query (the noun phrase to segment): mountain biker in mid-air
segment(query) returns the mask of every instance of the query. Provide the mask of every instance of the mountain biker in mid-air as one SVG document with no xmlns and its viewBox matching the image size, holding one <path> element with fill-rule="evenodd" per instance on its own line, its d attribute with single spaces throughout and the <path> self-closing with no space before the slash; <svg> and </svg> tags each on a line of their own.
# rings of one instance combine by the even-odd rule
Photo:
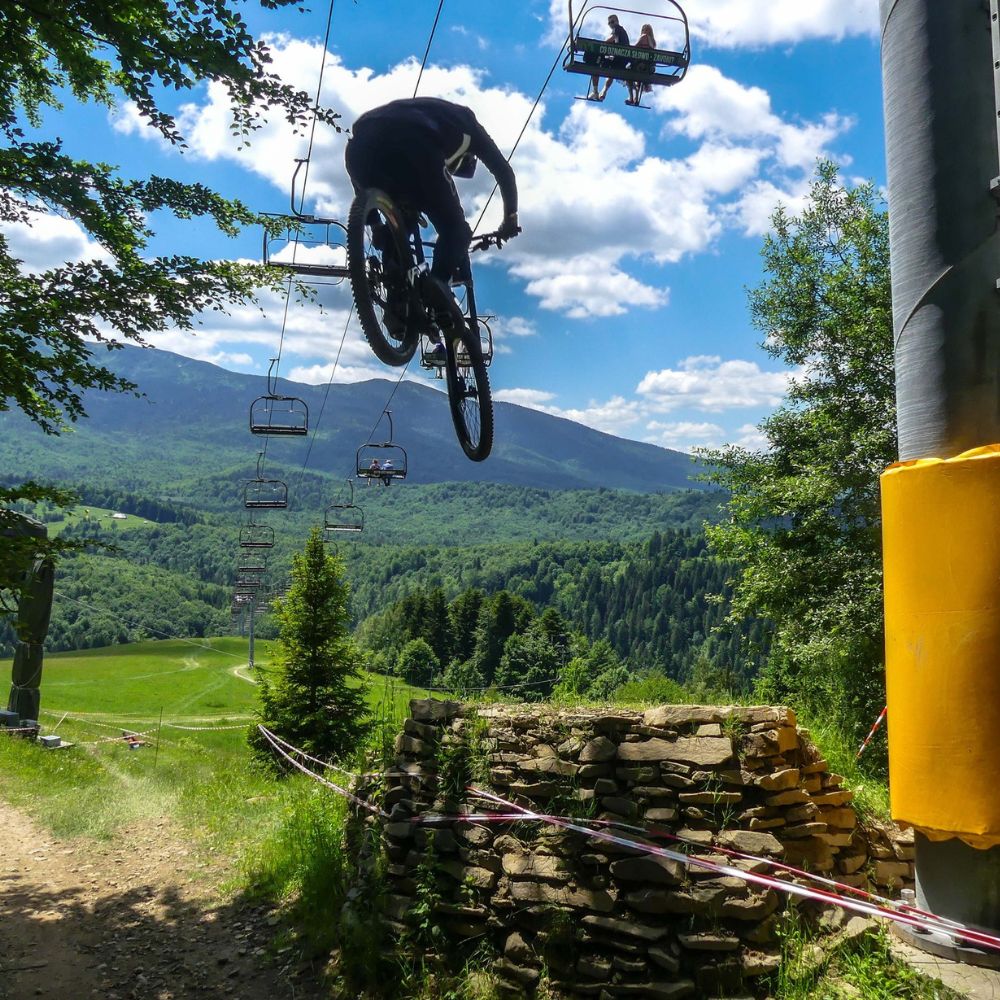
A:
<svg viewBox="0 0 1000 1000">
<path fill-rule="evenodd" d="M 431 274 L 447 286 L 453 277 L 469 274 L 469 246 L 472 234 L 452 177 L 471 178 L 480 159 L 498 182 L 503 200 L 503 221 L 497 233 L 504 240 L 518 234 L 517 191 L 514 172 L 470 108 L 441 99 L 425 97 L 397 100 L 362 114 L 355 123 L 345 153 L 346 168 L 356 191 L 373 187 L 381 190 L 395 201 L 425 215 L 438 233 Z M 433 352 L 444 354 L 444 345 L 438 342 Z"/>
</svg>

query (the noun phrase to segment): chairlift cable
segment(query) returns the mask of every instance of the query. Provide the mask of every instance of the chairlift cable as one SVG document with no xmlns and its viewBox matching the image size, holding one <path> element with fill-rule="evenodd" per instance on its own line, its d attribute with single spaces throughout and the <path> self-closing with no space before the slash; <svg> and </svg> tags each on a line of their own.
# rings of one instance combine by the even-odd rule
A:
<svg viewBox="0 0 1000 1000">
<path fill-rule="evenodd" d="M 300 209 L 304 202 L 313 147 L 330 37 L 335 0 L 330 1 L 321 57 L 321 62 L 310 130 L 300 204 Z M 285 295 L 285 302 L 275 369 L 275 380 L 278 377 L 289 308 L 293 279 L 289 274 Z M 295 233 L 292 257 L 294 262 L 299 244 L 299 232 Z M 266 458 L 267 439 L 264 447 Z"/>
<path fill-rule="evenodd" d="M 304 205 L 304 201 L 310 166 L 322 89 L 328 52 L 334 6 L 334 0 L 330 0 L 328 15 L 323 43 L 321 62 L 313 110 L 313 114 L 305 163 L 305 170 L 302 187 L 302 197 L 300 201 L 300 209 Z M 296 233 L 296 243 L 298 242 Z"/>
<path fill-rule="evenodd" d="M 300 489 L 310 458 L 312 449 L 315 442 L 335 375 L 346 339 L 347 334 L 354 311 L 354 307 L 352 303 L 333 365 L 330 377 L 326 386 L 322 403 L 317 417 L 313 426 L 313 431 L 295 489 Z"/>
<path fill-rule="evenodd" d="M 274 378 L 276 387 L 283 346 L 283 341 L 286 329 L 290 303 L 291 289 L 293 278 L 289 275 L 287 283 L 279 341 L 277 357 L 274 361 Z M 263 458 L 266 459 L 267 449 L 269 444 L 270 436 L 266 435 L 264 439 L 263 448 Z"/>
<path fill-rule="evenodd" d="M 403 367 L 401 373 L 387 399 L 378 418 L 370 431 L 365 444 L 370 443 L 374 434 L 382 420 L 391 403 L 398 388 L 408 369 L 410 362 Z"/>
<path fill-rule="evenodd" d="M 523 137 L 539 103 L 559 64 L 568 41 L 564 41 L 536 98 L 521 130 L 510 152 L 505 159 L 509 163 L 517 149 L 520 142 Z M 496 182 L 487 200 L 473 229 L 473 234 L 475 234 L 482 222 L 486 212 L 494 197 L 499 187 L 499 182 Z"/>
<path fill-rule="evenodd" d="M 442 9 L 444 0 L 439 0 L 438 6 L 434 21 L 430 32 L 413 93 L 413 97 L 416 97 L 434 37 Z"/>
</svg>

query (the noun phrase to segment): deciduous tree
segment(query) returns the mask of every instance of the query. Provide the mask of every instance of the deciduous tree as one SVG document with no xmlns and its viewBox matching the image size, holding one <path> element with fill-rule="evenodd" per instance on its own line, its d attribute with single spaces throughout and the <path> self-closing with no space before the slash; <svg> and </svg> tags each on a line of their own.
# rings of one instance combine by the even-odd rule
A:
<svg viewBox="0 0 1000 1000">
<path fill-rule="evenodd" d="M 230 97 L 232 133 L 247 140 L 271 108 L 300 129 L 313 114 L 310 96 L 283 83 L 271 70 L 268 48 L 253 37 L 236 5 L 222 0 L 78 0 L 53 8 L 38 0 L 14 0 L 0 4 L 0 227 L 31 226 L 51 215 L 74 221 L 101 250 L 93 259 L 59 263 L 41 271 L 29 270 L 12 252 L 9 237 L 0 231 L 0 413 L 15 407 L 49 434 L 84 416 L 83 394 L 86 390 L 131 391 L 136 387 L 100 362 L 93 345 L 112 349 L 127 341 L 142 344 L 148 335 L 171 328 L 190 329 L 198 314 L 250 302 L 259 288 L 279 281 L 274 270 L 227 260 L 204 260 L 195 252 L 150 254 L 151 216 L 163 211 L 181 219 L 205 217 L 227 236 L 264 220 L 237 200 L 226 198 L 204 186 L 158 176 L 126 180 L 108 163 L 82 161 L 55 133 L 46 109 L 61 110 L 65 101 L 102 104 L 112 109 L 130 100 L 140 117 L 172 145 L 184 147 L 184 137 L 163 99 L 169 92 L 185 92 L 203 84 L 222 85 Z M 16 568 L 0 563 L 0 589 L 6 587 Z M 299 0 L 260 0 L 264 8 L 288 7 Z M 38 499 L 37 487 L 1 499 Z M 317 116 L 333 125 L 336 115 L 322 109 Z M 48 491 L 43 498 L 58 502 L 59 492 Z"/>
<path fill-rule="evenodd" d="M 710 477 L 730 492 L 730 520 L 707 529 L 713 550 L 738 565 L 732 618 L 766 618 L 773 626 L 771 652 L 758 686 L 759 697 L 802 703 L 860 734 L 884 704 L 879 474 L 896 456 L 893 353 L 887 213 L 872 185 L 844 186 L 833 164 L 821 163 L 806 206 L 796 215 L 779 208 L 762 251 L 765 279 L 750 295 L 751 312 L 767 353 L 791 367 L 786 403 L 759 426 L 768 443 L 758 451 L 734 446 L 702 454 L 716 468 Z"/>
</svg>

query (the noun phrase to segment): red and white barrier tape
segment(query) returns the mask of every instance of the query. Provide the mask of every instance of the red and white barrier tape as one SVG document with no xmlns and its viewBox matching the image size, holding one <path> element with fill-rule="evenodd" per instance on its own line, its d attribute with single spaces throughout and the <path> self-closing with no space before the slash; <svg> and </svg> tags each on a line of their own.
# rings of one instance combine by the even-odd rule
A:
<svg viewBox="0 0 1000 1000">
<path fill-rule="evenodd" d="M 887 714 L 887 704 L 882 710 L 875 722 L 870 732 L 859 748 L 856 755 L 856 760 L 858 760 L 879 728 Z"/>
<path fill-rule="evenodd" d="M 607 820 L 579 820 L 535 812 L 473 786 L 467 786 L 467 792 L 504 808 L 503 813 L 469 813 L 450 816 L 436 815 L 411 817 L 410 822 L 419 825 L 460 822 L 543 822 L 598 840 L 650 855 L 664 858 L 795 896 L 840 907 L 866 916 L 893 921 L 923 932 L 938 933 L 984 948 L 1000 951 L 1000 938 L 933 914 L 794 867 L 782 862 L 714 845 L 703 845 L 656 827 L 647 829 Z M 829 886 L 839 891 L 810 887 L 776 877 L 721 864 L 706 857 L 674 850 L 612 833 L 602 828 L 611 826 L 633 830 L 644 836 L 658 836 L 727 856 L 773 867 L 796 877 Z M 386 817 L 385 811 L 306 768 L 285 751 L 282 746 L 320 766 L 331 766 L 288 743 L 262 726 L 257 726 L 274 750 L 300 771 L 368 811 Z"/>
<path fill-rule="evenodd" d="M 347 770 L 336 765 L 319 759 L 296 747 L 279 737 L 268 729 L 268 733 L 291 753 L 324 768 L 336 771 L 354 780 L 377 779 L 384 776 L 384 772 L 373 772 L 360 774 Z M 265 727 L 257 726 L 263 732 Z"/>
<path fill-rule="evenodd" d="M 164 722 L 163 727 L 177 730 L 201 732 L 220 732 L 240 730 L 247 730 L 247 724 L 227 726 L 209 726 L 201 727 L 177 725 L 172 723 Z"/>
<path fill-rule="evenodd" d="M 613 834 L 603 830 L 586 827 L 572 820 L 535 813 L 491 793 L 469 786 L 468 791 L 477 796 L 496 803 L 527 818 L 538 820 L 599 840 L 700 868 L 722 875 L 736 878 L 792 895 L 830 904 L 868 916 L 890 920 L 919 930 L 944 934 L 987 948 L 1000 951 L 1000 938 L 930 915 L 932 919 L 911 915 L 913 908 L 881 905 L 853 899 L 822 889 L 810 888 L 770 876 L 735 868 L 693 855 L 687 854 Z"/>
<path fill-rule="evenodd" d="M 632 831 L 641 836 L 658 837 L 709 851 L 713 855 L 720 854 L 789 873 L 795 877 L 828 886 L 843 893 L 856 896 L 880 906 L 902 910 L 939 925 L 938 930 L 946 934 L 967 929 L 962 924 L 938 916 L 932 913 L 826 877 L 797 868 L 779 860 L 758 856 L 717 845 L 708 845 L 682 837 L 656 826 L 641 827 L 613 820 L 599 819 L 580 819 L 579 822 L 588 826 L 609 827 Z M 440 816 L 414 817 L 413 822 L 425 824 L 449 822 L 499 822 L 564 820 L 568 818 L 532 812 L 524 813 L 465 813 L 452 816 L 444 815 Z M 996 938 L 993 946 L 1000 949 L 1000 938 Z"/>
<path fill-rule="evenodd" d="M 258 725 L 258 729 L 275 751 L 293 766 L 303 773 L 346 798 L 354 804 L 375 814 L 387 818 L 388 814 L 378 807 L 306 768 L 282 748 L 282 744 L 291 750 L 315 762 L 316 758 L 309 757 L 306 753 L 292 746 L 262 725 Z"/>
<path fill-rule="evenodd" d="M 124 742 L 131 742 L 131 739 L 141 739 L 152 734 L 156 730 L 151 730 L 143 732 L 134 732 L 130 731 L 124 735 L 103 737 L 100 739 L 78 744 L 82 746 L 89 746 L 107 743 Z"/>
</svg>

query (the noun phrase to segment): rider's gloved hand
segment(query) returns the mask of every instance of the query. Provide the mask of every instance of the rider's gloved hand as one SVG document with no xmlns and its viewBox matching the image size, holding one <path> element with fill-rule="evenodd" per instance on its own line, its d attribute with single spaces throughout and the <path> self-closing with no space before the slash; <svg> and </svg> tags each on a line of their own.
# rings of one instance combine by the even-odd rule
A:
<svg viewBox="0 0 1000 1000">
<path fill-rule="evenodd" d="M 520 232 L 520 228 L 518 224 L 518 216 L 515 211 L 506 216 L 498 230 L 498 234 L 502 240 L 508 240 L 514 237 Z"/>
</svg>

